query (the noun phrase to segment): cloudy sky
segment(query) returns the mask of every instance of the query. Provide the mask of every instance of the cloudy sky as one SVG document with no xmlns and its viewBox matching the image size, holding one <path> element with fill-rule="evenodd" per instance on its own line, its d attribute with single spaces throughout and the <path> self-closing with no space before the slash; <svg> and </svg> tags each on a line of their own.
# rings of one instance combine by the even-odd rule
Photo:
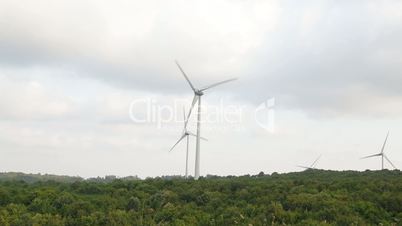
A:
<svg viewBox="0 0 402 226">
<path fill-rule="evenodd" d="M 182 106 L 189 107 L 192 91 L 173 61 L 177 59 L 197 88 L 236 76 L 239 80 L 209 90 L 203 98 L 203 135 L 210 140 L 201 144 L 201 174 L 234 175 L 298 171 L 297 165 L 309 165 L 318 155 L 323 155 L 316 167 L 337 170 L 355 170 L 376 169 L 380 168 L 380 159 L 358 160 L 361 156 L 378 153 L 389 129 L 390 135 L 386 149 L 388 156 L 399 169 L 402 165 L 402 1 L 257 1 L 242 0 L 186 1 L 106 1 L 0 0 L 0 153 L 0 171 L 78 175 L 85 177 L 102 176 L 111 174 L 120 176 L 137 175 L 141 177 L 184 174 L 185 161 L 185 143 L 180 144 L 172 153 L 167 152 L 181 134 Z M 255 110 L 267 100 L 275 100 L 275 105 L 256 114 Z M 195 141 L 191 139 L 190 168 L 193 174 Z M 145 119 L 153 115 L 145 122 L 134 122 L 133 118 Z M 189 128 L 195 130 L 195 121 L 192 117 Z"/>
</svg>

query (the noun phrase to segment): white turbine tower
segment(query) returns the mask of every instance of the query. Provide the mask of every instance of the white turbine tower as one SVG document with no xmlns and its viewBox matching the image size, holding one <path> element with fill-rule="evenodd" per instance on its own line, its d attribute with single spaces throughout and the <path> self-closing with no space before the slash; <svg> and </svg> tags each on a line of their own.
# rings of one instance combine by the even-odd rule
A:
<svg viewBox="0 0 402 226">
<path fill-rule="evenodd" d="M 186 161 L 185 174 L 185 178 L 188 178 L 188 165 L 189 147 L 189 136 L 193 136 L 195 137 L 197 136 L 193 133 L 187 130 L 186 125 L 187 119 L 184 108 L 183 110 L 184 122 L 184 126 L 182 135 L 179 139 L 173 146 L 169 151 L 170 152 L 184 139 L 186 138 L 187 143 L 186 146 L 187 146 L 186 151 Z M 207 139 L 202 137 L 201 138 L 201 139 L 207 141 Z"/>
<path fill-rule="evenodd" d="M 195 176 L 194 174 L 196 181 L 199 177 L 200 173 L 200 142 L 201 130 L 200 126 L 201 120 L 201 96 L 205 95 L 204 94 L 204 91 L 222 84 L 236 80 L 236 78 L 222 81 L 202 88 L 200 89 L 195 88 L 177 61 L 176 62 L 176 63 L 178 67 L 187 81 L 194 93 L 194 95 L 191 107 L 188 114 L 187 121 L 186 123 L 185 121 L 185 126 L 187 125 L 188 119 L 191 114 L 193 108 L 197 102 L 198 100 L 198 105 L 197 126 L 197 133 L 196 150 L 195 171 Z"/>
<path fill-rule="evenodd" d="M 389 134 L 389 130 L 386 137 L 386 138 L 381 149 L 381 152 L 380 153 L 367 156 L 360 158 L 363 159 L 374 157 L 381 156 L 381 168 L 383 171 L 384 167 L 384 158 L 391 164 L 394 169 L 397 169 L 394 165 L 388 158 L 385 154 L 384 152 L 385 146 L 387 142 Z"/>
<path fill-rule="evenodd" d="M 309 166 L 304 166 L 298 165 L 298 167 L 303 168 L 307 170 L 318 169 L 316 168 L 315 167 L 315 166 L 318 161 L 321 157 L 321 155 Z"/>
</svg>

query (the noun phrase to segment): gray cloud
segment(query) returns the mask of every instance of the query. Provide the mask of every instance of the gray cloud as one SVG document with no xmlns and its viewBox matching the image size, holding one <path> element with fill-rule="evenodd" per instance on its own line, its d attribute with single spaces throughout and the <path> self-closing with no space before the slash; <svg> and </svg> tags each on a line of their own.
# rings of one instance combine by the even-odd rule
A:
<svg viewBox="0 0 402 226">
<path fill-rule="evenodd" d="M 401 87 L 402 81 L 402 46 L 397 40 L 402 39 L 402 18 L 398 15 L 391 15 L 383 10 L 396 3 L 374 2 L 368 2 L 364 4 L 353 2 L 331 3 L 317 9 L 307 7 L 289 10 L 287 15 L 283 15 L 280 30 L 271 33 L 268 39 L 257 55 L 255 64 L 249 68 L 253 68 L 253 77 L 248 79 L 247 89 L 254 89 L 254 94 L 247 96 L 257 102 L 261 96 L 268 95 L 277 96 L 286 108 L 301 109 L 316 116 L 322 113 L 332 115 L 346 115 L 351 114 L 364 115 L 377 114 L 396 115 L 401 113 L 399 104 L 402 99 Z M 385 104 L 389 109 L 381 108 Z M 400 4 L 394 7 L 402 8 Z"/>
<path fill-rule="evenodd" d="M 238 71 L 243 67 L 244 57 L 250 55 L 262 41 L 264 32 L 275 28 L 278 7 L 275 2 L 270 3 L 258 2 L 250 4 L 222 1 L 212 3 L 208 2 L 200 2 L 195 5 L 179 1 L 180 7 L 160 1 L 156 1 L 141 5 L 137 2 L 124 1 L 114 4 L 104 2 L 77 4 L 73 2 L 62 2 L 59 6 L 45 0 L 39 4 L 25 3 L 27 4 L 8 2 L 3 8 L 1 16 L 0 54 L 1 64 L 20 66 L 43 64 L 77 71 L 80 76 L 89 76 L 126 87 L 161 92 L 172 92 L 176 90 L 184 90 L 179 73 L 173 62 L 174 59 L 178 59 L 195 80 L 202 84 L 218 80 L 217 76 L 225 78 L 234 74 L 242 74 Z M 228 13 L 222 14 L 224 8 Z"/>
<path fill-rule="evenodd" d="M 183 152 L 167 153 L 177 136 L 177 130 L 159 129 L 152 124 L 137 125 L 129 121 L 128 110 L 130 102 L 135 99 L 154 97 L 161 103 L 169 103 L 182 98 L 190 100 L 192 93 L 173 61 L 178 59 L 197 87 L 230 77 L 240 77 L 239 81 L 221 87 L 206 97 L 204 104 L 219 104 L 222 96 L 227 104 L 246 106 L 251 113 L 255 106 L 270 97 L 276 97 L 277 133 L 268 134 L 257 126 L 251 118 L 240 125 L 243 129 L 239 131 L 228 129 L 220 133 L 205 126 L 205 135 L 211 140 L 203 145 L 203 173 L 234 174 L 295 170 L 294 165 L 308 162 L 323 152 L 322 168 L 362 170 L 374 166 L 375 162 L 355 162 L 358 157 L 378 149 L 387 130 L 391 128 L 389 155 L 398 164 L 398 150 L 402 143 L 395 138 L 401 135 L 402 68 L 402 3 L 398 1 L 245 1 L 125 1 L 55 1 L 49 0 L 27 1 L 1 1 L 0 9 L 0 147 L 4 154 L 0 164 L 3 171 L 42 172 L 89 176 L 95 176 L 107 174 L 152 176 L 181 173 Z M 345 153 L 351 154 L 351 159 L 344 159 Z"/>
<path fill-rule="evenodd" d="M 359 99 L 371 99 L 374 95 L 379 102 L 389 97 L 399 103 L 401 96 L 402 47 L 399 42 L 402 38 L 402 19 L 397 9 L 402 9 L 401 4 L 395 1 L 387 2 L 370 1 L 363 3 L 355 1 L 345 2 L 322 1 L 313 3 L 273 2 L 266 4 L 262 2 L 250 3 L 219 1 L 212 10 L 209 3 L 200 3 L 196 6 L 184 3 L 180 8 L 158 1 L 143 5 L 128 2 L 112 5 L 103 1 L 95 6 L 88 2 L 76 8 L 76 4 L 64 2 L 60 7 L 44 0 L 43 4 L 35 5 L 27 12 L 25 7 L 16 3 L 6 3 L 1 15 L 0 62 L 16 66 L 45 65 L 72 71 L 81 76 L 88 76 L 129 89 L 139 89 L 161 93 L 188 92 L 173 62 L 174 58 L 182 59 L 183 66 L 199 84 L 205 84 L 226 76 L 240 76 L 244 82 L 236 88 L 237 96 L 256 103 L 267 96 L 276 96 L 285 108 L 301 109 L 311 113 L 326 111 L 336 114 L 362 113 L 369 108 Z M 221 14 L 220 8 L 228 7 L 228 14 Z M 75 14 L 71 21 L 69 14 Z M 356 94 L 359 98 L 349 98 Z"/>
</svg>

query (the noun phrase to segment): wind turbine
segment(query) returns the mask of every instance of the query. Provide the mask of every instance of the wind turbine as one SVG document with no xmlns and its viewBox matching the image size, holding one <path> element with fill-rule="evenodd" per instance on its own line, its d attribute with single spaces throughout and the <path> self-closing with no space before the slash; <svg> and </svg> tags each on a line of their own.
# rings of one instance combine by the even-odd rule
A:
<svg viewBox="0 0 402 226">
<path fill-rule="evenodd" d="M 188 165 L 189 147 L 189 136 L 193 136 L 195 137 L 197 136 L 193 133 L 187 130 L 186 124 L 187 120 L 186 114 L 185 113 L 185 109 L 183 109 L 184 122 L 184 126 L 182 135 L 179 139 L 173 146 L 169 151 L 170 152 L 184 139 L 186 138 L 187 143 L 186 154 L 186 163 L 185 174 L 185 178 L 188 178 Z M 202 137 L 201 138 L 201 139 L 207 141 L 207 139 Z"/>
<path fill-rule="evenodd" d="M 197 102 L 198 100 L 198 105 L 197 126 L 197 132 L 196 149 L 195 170 L 195 174 L 194 176 L 196 180 L 199 178 L 200 172 L 200 149 L 201 129 L 200 125 L 201 121 L 201 98 L 204 94 L 204 91 L 222 84 L 236 80 L 237 78 L 225 80 L 199 89 L 195 88 L 186 74 L 177 61 L 175 61 L 176 64 L 180 70 L 190 86 L 194 93 L 193 101 L 192 102 L 191 107 L 188 114 L 187 120 L 185 123 L 185 128 L 186 126 L 189 118 L 191 114 L 193 108 Z"/>
<path fill-rule="evenodd" d="M 384 158 L 391 164 L 394 169 L 397 169 L 394 165 L 388 158 L 385 154 L 384 152 L 385 146 L 387 142 L 389 135 L 389 130 L 386 137 L 386 138 L 381 149 L 381 152 L 380 153 L 367 156 L 360 158 L 363 159 L 374 157 L 381 156 L 381 168 L 383 171 L 384 167 Z"/>
<path fill-rule="evenodd" d="M 321 157 L 321 155 L 309 166 L 304 166 L 298 165 L 298 167 L 303 168 L 307 170 L 311 170 L 316 169 L 318 168 L 315 168 L 315 166 L 318 161 Z"/>
</svg>

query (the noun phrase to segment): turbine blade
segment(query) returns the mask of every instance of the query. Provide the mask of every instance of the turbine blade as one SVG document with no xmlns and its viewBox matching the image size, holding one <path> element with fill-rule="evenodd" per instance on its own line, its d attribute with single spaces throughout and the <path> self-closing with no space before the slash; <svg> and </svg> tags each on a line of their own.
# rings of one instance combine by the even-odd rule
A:
<svg viewBox="0 0 402 226">
<path fill-rule="evenodd" d="M 177 141 L 169 151 L 170 152 L 183 140 L 186 136 L 184 133 L 181 138 Z"/>
<path fill-rule="evenodd" d="M 311 168 L 313 168 L 317 162 L 321 157 L 323 155 L 320 155 L 312 164 L 310 167 Z"/>
<path fill-rule="evenodd" d="M 198 96 L 196 95 L 194 95 L 192 103 L 190 109 L 186 118 L 185 124 L 185 128 L 187 127 L 188 121 L 189 119 L 193 109 L 198 100 Z"/>
<path fill-rule="evenodd" d="M 388 162 L 392 165 L 394 169 L 397 169 L 394 164 L 390 161 L 386 155 L 385 154 L 383 155 Z"/>
<path fill-rule="evenodd" d="M 197 135 L 189 131 L 187 131 L 188 134 L 194 137 L 197 137 Z M 209 140 L 203 137 L 200 137 L 201 140 L 207 141 Z"/>
<path fill-rule="evenodd" d="M 380 153 L 379 154 L 375 154 L 367 156 L 361 158 L 359 159 L 364 159 L 374 157 L 383 155 Z"/>
<path fill-rule="evenodd" d="M 297 166 L 297 167 L 307 169 L 312 169 L 312 168 L 304 166 L 298 165 Z"/>
<path fill-rule="evenodd" d="M 187 81 L 194 92 L 196 91 L 193 85 L 186 74 L 185 73 L 184 71 L 179 64 L 177 60 L 175 62 L 178 67 Z"/>
<path fill-rule="evenodd" d="M 200 91 L 204 91 L 213 87 L 215 87 L 222 84 L 237 80 L 237 78 L 233 78 L 233 79 L 224 80 L 224 81 L 213 84 L 205 87 L 201 89 L 200 90 Z"/>
<path fill-rule="evenodd" d="M 384 151 L 385 145 L 386 145 L 389 134 L 389 130 L 386 137 L 386 138 L 382 147 L 381 152 L 382 154 Z"/>
<path fill-rule="evenodd" d="M 184 122 L 183 133 L 184 134 L 186 130 L 187 119 L 186 116 L 185 107 L 183 107 L 183 118 Z"/>
</svg>

